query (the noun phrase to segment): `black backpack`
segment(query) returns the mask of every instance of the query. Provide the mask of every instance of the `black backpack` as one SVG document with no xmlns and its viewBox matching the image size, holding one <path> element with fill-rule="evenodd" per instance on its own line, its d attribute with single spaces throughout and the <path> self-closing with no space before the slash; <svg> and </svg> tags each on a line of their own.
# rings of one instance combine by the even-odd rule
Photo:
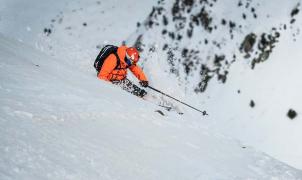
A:
<svg viewBox="0 0 302 180">
<path fill-rule="evenodd" d="M 116 69 L 120 64 L 120 59 L 117 53 L 117 51 L 118 47 L 116 46 L 111 45 L 107 45 L 103 47 L 100 52 L 96 58 L 95 62 L 94 63 L 94 67 L 98 73 L 100 71 L 105 60 L 110 54 L 114 54 L 116 56 L 117 60 L 117 64 L 115 68 Z"/>
</svg>

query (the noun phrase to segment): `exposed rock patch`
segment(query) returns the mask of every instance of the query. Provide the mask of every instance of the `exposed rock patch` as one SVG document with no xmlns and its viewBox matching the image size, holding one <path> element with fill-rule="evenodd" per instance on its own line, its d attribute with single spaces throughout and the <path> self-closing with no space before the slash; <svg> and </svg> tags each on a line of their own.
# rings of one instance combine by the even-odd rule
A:
<svg viewBox="0 0 302 180">
<path fill-rule="evenodd" d="M 287 116 L 291 119 L 293 119 L 297 117 L 297 112 L 295 110 L 291 109 L 290 108 L 287 114 Z"/>
<path fill-rule="evenodd" d="M 195 92 L 204 92 L 210 80 L 216 79 L 219 82 L 226 84 L 230 66 L 238 59 L 245 58 L 253 70 L 258 63 L 267 61 L 277 43 L 282 31 L 287 29 L 288 24 L 282 22 L 279 29 L 273 27 L 271 31 L 265 32 L 250 32 L 242 37 L 242 33 L 244 33 L 247 26 L 245 22 L 255 22 L 258 17 L 257 12 L 257 8 L 261 5 L 251 0 L 239 0 L 237 4 L 238 10 L 238 15 L 243 17 L 240 21 L 229 18 L 232 16 L 218 16 L 213 10 L 218 2 L 215 0 L 174 0 L 168 7 L 166 1 L 160 0 L 152 10 L 144 24 L 147 30 L 156 29 L 162 37 L 160 37 L 163 43 L 156 47 L 166 54 L 166 60 L 170 67 L 170 72 L 175 74 L 178 78 L 180 74 L 185 74 L 184 81 L 189 80 L 191 76 L 199 74 L 200 78 L 194 89 Z M 142 50 L 145 47 L 154 45 L 147 43 L 151 40 L 144 40 L 143 35 L 139 35 L 134 45 Z M 291 11 L 291 17 L 295 18 L 299 12 L 299 5 Z M 230 45 L 232 46 L 236 44 L 234 52 L 226 51 Z M 188 46 L 190 41 L 194 41 L 194 46 Z M 222 36 L 216 33 L 227 32 Z"/>
</svg>

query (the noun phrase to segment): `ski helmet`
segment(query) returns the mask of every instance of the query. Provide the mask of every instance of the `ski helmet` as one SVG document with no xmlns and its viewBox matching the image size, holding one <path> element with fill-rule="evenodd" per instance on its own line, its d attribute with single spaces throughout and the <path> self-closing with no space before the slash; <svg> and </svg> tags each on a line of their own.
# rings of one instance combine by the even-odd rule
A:
<svg viewBox="0 0 302 180">
<path fill-rule="evenodd" d="M 139 57 L 139 53 L 137 49 L 133 47 L 130 47 L 126 49 L 126 58 L 132 62 L 132 64 L 136 64 L 139 60 L 140 56 Z"/>
</svg>

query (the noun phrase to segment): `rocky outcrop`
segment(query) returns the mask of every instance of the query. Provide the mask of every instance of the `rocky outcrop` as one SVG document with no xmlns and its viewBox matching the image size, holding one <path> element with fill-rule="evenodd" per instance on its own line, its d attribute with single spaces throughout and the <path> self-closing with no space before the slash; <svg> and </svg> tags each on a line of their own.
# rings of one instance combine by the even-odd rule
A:
<svg viewBox="0 0 302 180">
<path fill-rule="evenodd" d="M 146 32 L 138 35 L 135 45 L 143 51 L 156 44 L 158 49 L 166 55 L 166 59 L 170 67 L 170 72 L 174 74 L 178 77 L 181 74 L 185 74 L 184 79 L 189 81 L 191 76 L 198 74 L 200 78 L 194 89 L 195 92 L 204 92 L 210 80 L 216 79 L 219 82 L 226 83 L 229 69 L 236 60 L 245 60 L 250 65 L 251 69 L 255 68 L 257 64 L 267 61 L 277 44 L 282 32 L 286 30 L 286 26 L 293 22 L 299 12 L 300 3 L 295 7 L 289 15 L 292 19 L 289 23 L 285 22 L 281 22 L 277 26 L 272 26 L 270 31 L 262 32 L 248 32 L 246 23 L 256 21 L 261 18 L 257 14 L 257 10 L 260 5 L 252 0 L 247 1 L 243 0 L 239 0 L 236 4 L 230 4 L 230 6 L 234 5 L 237 9 L 237 18 L 233 18 L 220 14 L 215 14 L 215 8 L 218 2 L 217 0 L 159 0 L 157 6 L 154 7 L 143 25 L 146 29 Z M 151 34 L 164 43 L 158 43 L 154 40 L 149 38 Z M 143 37 L 149 33 L 148 39 Z M 230 51 L 230 47 L 235 48 Z"/>
</svg>

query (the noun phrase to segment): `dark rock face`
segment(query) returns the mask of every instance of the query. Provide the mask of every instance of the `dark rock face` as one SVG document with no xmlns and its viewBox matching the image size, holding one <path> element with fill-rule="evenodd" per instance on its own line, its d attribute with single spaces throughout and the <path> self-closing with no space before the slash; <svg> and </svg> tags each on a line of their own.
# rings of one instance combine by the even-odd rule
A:
<svg viewBox="0 0 302 180">
<path fill-rule="evenodd" d="M 259 38 L 257 38 L 256 34 L 252 33 L 248 34 L 245 38 L 240 47 L 240 52 L 244 54 L 244 58 L 247 59 L 251 58 L 251 53 L 255 52 L 255 54 L 251 62 L 251 68 L 254 69 L 256 64 L 262 62 L 266 61 L 268 59 L 270 54 L 272 53 L 276 43 L 278 42 L 278 38 L 280 37 L 280 33 L 274 28 L 273 28 L 272 32 L 268 34 L 263 32 Z M 254 47 L 256 44 L 256 48 Z"/>
<path fill-rule="evenodd" d="M 163 45 L 161 49 L 167 53 L 167 61 L 170 66 L 170 72 L 179 75 L 179 72 L 183 70 L 188 77 L 198 70 L 201 78 L 195 89 L 195 92 L 201 92 L 205 91 L 209 80 L 215 77 L 219 82 L 226 83 L 228 71 L 225 67 L 231 64 L 223 53 L 213 54 L 212 57 L 207 57 L 213 62 L 213 68 L 204 63 L 203 64 L 204 58 L 201 51 L 197 48 L 180 47 L 181 42 L 198 36 L 193 32 L 203 30 L 208 34 L 213 32 L 218 26 L 213 24 L 213 18 L 210 14 L 210 8 L 214 6 L 217 0 L 201 0 L 197 1 L 189 0 L 175 0 L 172 6 L 171 10 L 165 8 L 163 1 L 160 1 L 157 6 L 153 8 L 149 16 L 145 22 L 146 29 L 151 29 L 155 27 L 164 27 L 172 24 L 173 30 L 164 28 L 160 31 L 164 39 L 167 39 L 167 43 Z M 210 41 L 207 39 L 203 39 L 199 42 L 204 42 L 205 45 L 214 46 L 217 48 L 222 48 L 220 42 L 216 41 Z M 230 29 L 231 33 L 236 26 L 236 23 L 231 21 L 221 20 L 222 24 L 229 25 L 225 27 Z M 182 64 L 181 69 L 175 64 Z M 140 35 L 137 39 L 143 39 Z"/>
<path fill-rule="evenodd" d="M 299 11 L 300 4 L 299 2 L 296 6 L 295 8 L 294 6 L 294 10 L 293 8 L 290 15 L 291 17 L 290 24 L 294 24 L 296 20 L 295 17 L 295 16 L 299 14 L 300 10 Z"/>
<path fill-rule="evenodd" d="M 186 48 L 185 47 L 182 51 L 182 56 L 184 60 L 183 63 L 182 63 L 185 69 L 185 72 L 188 76 L 190 73 L 193 69 L 192 69 L 195 65 L 196 61 L 193 60 L 196 60 L 198 57 L 199 51 L 193 50 L 192 49 L 190 50 Z"/>
<path fill-rule="evenodd" d="M 293 17 L 299 13 L 299 11 L 298 7 L 296 7 L 292 10 L 291 15 L 291 17 Z"/>
<path fill-rule="evenodd" d="M 257 36 L 255 35 L 257 34 L 251 33 L 247 35 L 242 43 L 240 47 L 240 51 L 241 53 L 245 53 L 245 56 L 243 57 L 248 58 L 250 57 L 250 53 L 251 53 L 255 44 Z"/>
<path fill-rule="evenodd" d="M 258 43 L 258 47 L 259 55 L 253 59 L 251 65 L 252 69 L 254 69 L 256 64 L 262 62 L 266 61 L 269 57 L 272 52 L 275 45 L 278 41 L 279 36 L 280 38 L 280 33 L 278 32 L 273 33 L 275 34 L 269 34 L 263 33 L 261 36 L 261 38 Z"/>
<path fill-rule="evenodd" d="M 255 102 L 252 100 L 251 100 L 249 105 L 250 105 L 251 108 L 254 108 L 255 106 Z"/>
<path fill-rule="evenodd" d="M 184 73 L 186 75 L 185 80 L 187 80 L 194 74 L 198 74 L 200 78 L 199 82 L 195 86 L 194 91 L 198 93 L 206 90 L 209 81 L 215 79 L 219 82 L 223 83 L 227 82 L 230 66 L 239 58 L 244 58 L 249 62 L 251 69 L 255 68 L 257 64 L 268 60 L 281 35 L 280 31 L 286 29 L 286 23 L 281 25 L 281 30 L 274 27 L 268 32 L 250 32 L 246 33 L 243 28 L 246 26 L 245 21 L 254 21 L 258 18 L 257 11 L 259 4 L 249 1 L 239 0 L 237 5 L 238 11 L 238 16 L 242 17 L 240 21 L 229 18 L 230 17 L 215 14 L 214 10 L 217 0 L 159 0 L 157 6 L 154 7 L 144 23 L 146 30 L 150 32 L 154 30 L 160 32 L 159 37 L 162 43 L 158 49 L 166 54 L 166 60 L 170 66 L 170 72 L 178 76 Z M 134 45 L 142 51 L 144 47 L 151 46 L 149 38 L 144 39 L 144 34 L 139 34 Z M 299 12 L 299 5 L 291 11 L 290 15 L 293 19 Z M 238 49 L 231 52 L 225 50 L 231 46 Z M 190 46 L 190 41 L 194 41 L 194 46 Z"/>
<path fill-rule="evenodd" d="M 52 32 L 53 31 L 49 28 L 44 28 L 43 33 L 44 31 L 44 35 L 45 33 L 48 37 Z"/>
<path fill-rule="evenodd" d="M 191 15 L 191 19 L 193 23 L 197 26 L 203 26 L 204 29 L 210 32 L 211 32 L 213 28 L 211 26 L 212 19 L 209 15 L 207 11 L 206 12 L 205 8 L 202 8 L 199 13 L 195 15 Z M 192 24 L 191 26 L 192 30 L 194 26 Z"/>
<path fill-rule="evenodd" d="M 295 110 L 291 109 L 290 108 L 287 114 L 287 116 L 291 119 L 293 119 L 297 116 L 297 112 Z"/>
<path fill-rule="evenodd" d="M 205 65 L 203 64 L 202 63 L 201 68 L 200 75 L 202 79 L 201 80 L 198 84 L 196 88 L 193 90 L 197 93 L 200 92 L 204 92 L 206 90 L 209 80 L 214 76 L 210 75 L 211 70 Z"/>
</svg>

